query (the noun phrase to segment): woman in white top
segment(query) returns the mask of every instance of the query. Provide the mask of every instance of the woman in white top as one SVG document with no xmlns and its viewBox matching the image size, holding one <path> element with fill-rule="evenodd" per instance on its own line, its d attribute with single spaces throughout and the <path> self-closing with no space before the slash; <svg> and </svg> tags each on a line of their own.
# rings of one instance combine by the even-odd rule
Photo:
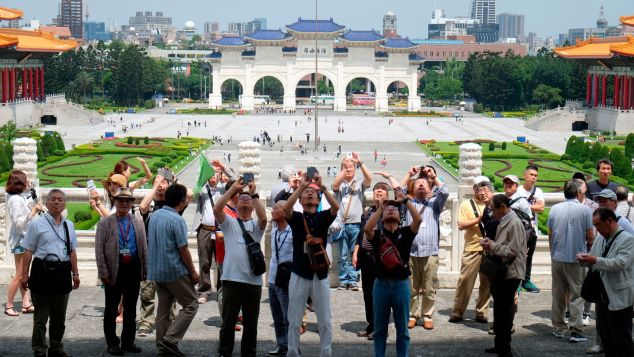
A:
<svg viewBox="0 0 634 357">
<path fill-rule="evenodd" d="M 9 215 L 11 228 L 9 236 L 9 240 L 11 251 L 14 256 L 16 271 L 8 286 L 8 298 L 4 314 L 11 316 L 20 316 L 14 307 L 14 299 L 19 286 L 22 297 L 22 313 L 30 313 L 34 312 L 34 308 L 30 301 L 28 290 L 22 288 L 20 284 L 21 277 L 24 273 L 23 268 L 23 259 L 25 250 L 21 245 L 23 239 L 29 223 L 43 211 L 43 206 L 39 203 L 32 201 L 30 194 L 30 185 L 27 177 L 25 173 L 21 171 L 12 171 L 7 181 L 5 189 L 7 195 L 7 208 Z"/>
</svg>

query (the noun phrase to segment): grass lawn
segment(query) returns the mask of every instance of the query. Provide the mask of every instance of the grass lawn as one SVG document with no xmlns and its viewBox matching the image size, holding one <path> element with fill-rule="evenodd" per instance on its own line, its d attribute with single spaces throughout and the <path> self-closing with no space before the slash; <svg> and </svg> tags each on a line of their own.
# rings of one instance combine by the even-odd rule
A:
<svg viewBox="0 0 634 357">
<path fill-rule="evenodd" d="M 74 223 L 76 230 L 88 230 L 94 228 L 98 222 L 100 218 L 99 214 L 91 208 L 88 203 L 67 203 L 66 208 L 68 213 L 67 217 Z M 92 216 L 90 220 L 77 223 L 74 218 L 75 212 L 79 211 L 82 210 L 87 210 L 91 212 Z"/>
<path fill-rule="evenodd" d="M 501 178 L 512 173 L 522 179 L 524 169 L 528 165 L 530 160 L 539 167 L 539 174 L 538 185 L 546 192 L 550 192 L 559 191 L 566 179 L 571 178 L 573 173 L 580 170 L 566 164 L 556 161 L 550 161 L 548 156 L 552 157 L 553 154 L 548 152 L 534 153 L 529 152 L 526 148 L 511 142 L 507 142 L 507 150 L 502 150 L 497 148 L 492 152 L 488 150 L 489 143 L 483 143 L 483 163 L 482 170 L 484 175 L 490 177 L 495 176 L 494 184 L 498 190 L 501 186 Z M 456 168 L 459 149 L 458 145 L 447 142 L 437 142 L 437 143 L 425 145 L 419 143 L 418 147 L 429 155 L 434 155 L 438 154 L 443 155 L 441 159 L 437 159 L 441 166 L 458 177 Z M 435 147 L 441 150 L 431 151 L 431 147 Z M 517 158 L 517 156 L 522 156 L 525 158 Z M 499 145 L 502 143 L 495 143 Z"/>
</svg>

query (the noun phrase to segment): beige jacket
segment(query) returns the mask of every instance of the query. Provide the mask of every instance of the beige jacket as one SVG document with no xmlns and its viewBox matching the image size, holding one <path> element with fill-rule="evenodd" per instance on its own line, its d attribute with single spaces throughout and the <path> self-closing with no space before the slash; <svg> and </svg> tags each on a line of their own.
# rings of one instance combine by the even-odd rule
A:
<svg viewBox="0 0 634 357">
<path fill-rule="evenodd" d="M 502 218 L 496 232 L 496 239 L 491 245 L 491 252 L 496 255 L 503 257 L 503 261 L 507 262 L 514 257 L 516 257 L 509 266 L 505 279 L 524 279 L 526 267 L 527 245 L 525 231 L 520 220 L 514 212 L 510 211 L 507 215 Z"/>
</svg>

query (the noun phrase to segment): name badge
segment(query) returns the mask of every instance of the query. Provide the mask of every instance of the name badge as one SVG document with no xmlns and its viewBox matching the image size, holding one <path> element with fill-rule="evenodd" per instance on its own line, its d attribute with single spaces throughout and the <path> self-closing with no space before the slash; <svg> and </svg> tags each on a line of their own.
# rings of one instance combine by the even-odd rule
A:
<svg viewBox="0 0 634 357">
<path fill-rule="evenodd" d="M 126 247 L 127 248 L 121 248 L 119 251 L 120 254 L 123 255 L 130 255 L 130 249 Z"/>
<path fill-rule="evenodd" d="M 126 247 L 127 248 L 122 248 L 118 251 L 120 251 L 120 261 L 122 265 L 128 265 L 132 263 L 132 257 L 130 254 L 130 249 Z"/>
</svg>

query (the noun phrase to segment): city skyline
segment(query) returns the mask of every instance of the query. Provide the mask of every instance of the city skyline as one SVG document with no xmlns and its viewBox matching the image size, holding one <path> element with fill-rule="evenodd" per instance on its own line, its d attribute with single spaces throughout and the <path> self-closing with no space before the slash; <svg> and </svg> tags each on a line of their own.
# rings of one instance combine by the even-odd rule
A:
<svg viewBox="0 0 634 357">
<path fill-rule="evenodd" d="M 174 7 L 172 2 L 165 0 L 134 2 L 119 0 L 111 0 L 107 2 L 95 0 L 83 0 L 90 14 L 88 21 L 105 22 L 107 27 L 112 19 L 118 27 L 128 23 L 128 19 L 138 11 L 162 11 L 165 16 L 172 17 L 177 28 L 182 28 L 186 21 L 194 21 L 199 33 L 203 33 L 205 22 L 218 21 L 222 31 L 226 31 L 228 22 L 248 22 L 257 17 L 268 18 L 268 29 L 277 29 L 294 22 L 299 17 L 314 19 L 314 1 L 299 2 L 287 0 L 278 0 L 281 6 L 269 7 L 270 3 L 251 0 L 234 1 L 223 5 L 221 10 L 217 11 L 204 0 L 191 0 L 187 2 L 189 6 Z M 448 16 L 468 16 L 472 0 L 421 1 L 413 0 L 366 0 L 365 4 L 364 16 L 359 16 L 358 3 L 350 1 L 344 3 L 333 0 L 319 0 L 318 18 L 323 19 L 332 18 L 338 23 L 355 30 L 373 30 L 381 31 L 383 15 L 392 10 L 398 18 L 398 34 L 412 38 L 427 38 L 427 28 L 433 9 L 440 8 L 447 10 Z M 615 0 L 605 1 L 583 0 L 577 1 L 567 0 L 555 2 L 544 0 L 535 0 L 529 3 L 512 0 L 496 0 L 497 13 L 511 13 L 525 15 L 525 33 L 534 32 L 544 36 L 556 36 L 561 33 L 567 33 L 569 28 L 595 27 L 601 4 L 605 9 L 605 15 L 610 25 L 617 25 L 619 16 L 630 15 L 634 12 L 625 2 Z M 38 18 L 45 25 L 57 16 L 59 0 L 4 0 L 1 5 L 24 10 L 23 22 Z M 208 7 L 210 11 L 199 11 Z"/>
</svg>

